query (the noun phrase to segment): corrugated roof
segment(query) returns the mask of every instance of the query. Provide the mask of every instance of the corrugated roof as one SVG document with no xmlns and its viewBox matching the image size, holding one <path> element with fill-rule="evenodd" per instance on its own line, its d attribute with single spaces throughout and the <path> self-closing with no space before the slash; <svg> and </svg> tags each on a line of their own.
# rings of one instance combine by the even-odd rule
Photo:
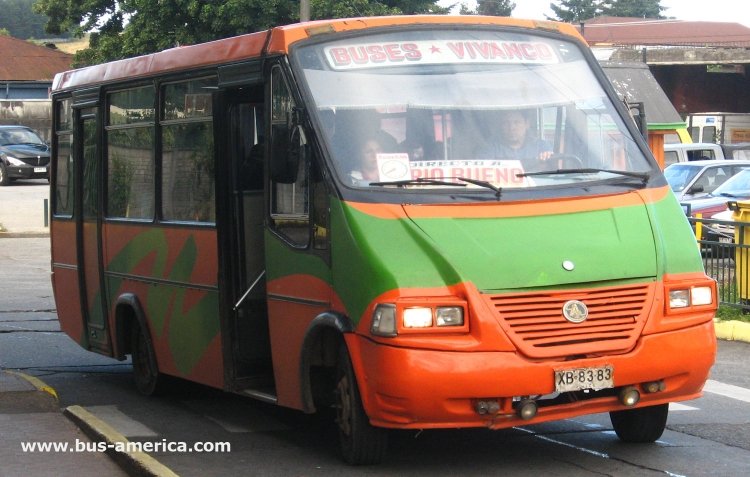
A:
<svg viewBox="0 0 750 477">
<path fill-rule="evenodd" d="M 643 102 L 647 121 L 650 129 L 669 128 L 684 127 L 684 121 L 672 104 L 650 71 L 647 65 L 643 63 L 627 62 L 613 62 L 604 61 L 599 62 L 619 96 L 630 103 Z"/>
<path fill-rule="evenodd" d="M 51 81 L 56 73 L 70 69 L 73 56 L 52 48 L 35 45 L 26 41 L 3 35 L 0 35 L 0 81 Z"/>
<path fill-rule="evenodd" d="M 600 17 L 584 22 L 583 33 L 584 37 L 590 45 L 610 44 L 615 45 L 677 45 L 696 46 L 741 47 L 746 48 L 750 47 L 750 28 L 738 23 L 670 20 L 649 20 L 633 18 Z"/>
</svg>

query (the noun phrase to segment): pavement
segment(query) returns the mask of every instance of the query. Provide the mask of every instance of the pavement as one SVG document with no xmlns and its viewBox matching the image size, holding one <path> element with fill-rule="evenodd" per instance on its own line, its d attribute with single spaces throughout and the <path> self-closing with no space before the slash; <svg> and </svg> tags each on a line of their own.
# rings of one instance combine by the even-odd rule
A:
<svg viewBox="0 0 750 477">
<path fill-rule="evenodd" d="M 79 405 L 60 409 L 56 391 L 37 378 L 12 370 L 0 369 L 0 461 L 0 477 L 45 476 L 73 475 L 77 477 L 122 476 L 138 476 L 173 477 L 175 473 L 147 454 L 127 447 L 128 440 L 115 429 Z M 37 237 L 50 235 L 44 219 L 45 205 L 38 197 L 26 197 L 9 207 L 0 207 L 0 240 L 4 237 Z M 744 341 L 750 343 L 750 323 L 735 321 L 715 321 L 717 339 Z M 59 450 L 40 450 L 39 445 L 56 444 Z M 37 446 L 34 451 L 22 448 L 29 445 Z"/>
<path fill-rule="evenodd" d="M 45 213 L 48 209 L 49 187 L 46 180 L 37 180 L 33 181 L 25 181 L 25 184 L 35 184 L 35 187 L 16 187 L 12 185 L 4 188 L 2 196 L 4 199 L 0 208 L 0 237 L 37 237 L 49 235 L 48 219 L 45 219 Z M 12 192 L 12 201 L 7 200 Z M 38 192 L 41 187 L 43 193 Z"/>
</svg>

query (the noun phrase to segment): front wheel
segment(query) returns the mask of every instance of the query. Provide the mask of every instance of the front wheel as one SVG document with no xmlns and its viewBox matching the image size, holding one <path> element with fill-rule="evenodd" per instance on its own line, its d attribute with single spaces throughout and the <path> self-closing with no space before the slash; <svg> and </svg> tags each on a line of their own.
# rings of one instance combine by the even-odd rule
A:
<svg viewBox="0 0 750 477">
<path fill-rule="evenodd" d="M 653 406 L 628 410 L 610 412 L 610 420 L 617 435 L 622 441 L 632 443 L 648 443 L 653 442 L 660 438 L 666 426 L 668 414 L 668 404 Z"/>
<path fill-rule="evenodd" d="M 387 447 L 388 433 L 386 429 L 374 427 L 370 424 L 362 404 L 358 387 L 346 346 L 342 344 L 339 353 L 335 393 L 336 422 L 338 426 L 340 445 L 344 460 L 348 463 L 354 465 L 364 465 L 380 463 L 384 458 Z"/>
</svg>

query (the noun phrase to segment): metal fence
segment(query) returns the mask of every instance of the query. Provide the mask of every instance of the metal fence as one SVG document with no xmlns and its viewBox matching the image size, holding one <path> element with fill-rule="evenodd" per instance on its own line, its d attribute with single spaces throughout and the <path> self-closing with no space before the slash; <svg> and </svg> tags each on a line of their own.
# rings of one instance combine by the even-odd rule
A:
<svg viewBox="0 0 750 477">
<path fill-rule="evenodd" d="M 695 231 L 698 245 L 700 249 L 706 273 L 717 281 L 720 304 L 736 307 L 750 312 L 750 236 L 750 222 L 741 222 L 713 219 L 705 219 L 698 217 L 687 217 Z"/>
</svg>

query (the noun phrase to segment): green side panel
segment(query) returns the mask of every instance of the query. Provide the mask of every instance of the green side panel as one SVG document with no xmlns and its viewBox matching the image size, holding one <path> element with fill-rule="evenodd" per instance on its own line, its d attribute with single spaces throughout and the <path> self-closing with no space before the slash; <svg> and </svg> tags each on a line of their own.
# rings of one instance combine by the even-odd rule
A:
<svg viewBox="0 0 750 477">
<path fill-rule="evenodd" d="M 210 343 L 219 332 L 218 308 L 218 292 L 208 292 L 198 303 L 187 310 L 183 310 L 186 289 L 173 289 L 170 295 L 174 298 L 173 313 L 169 325 L 169 346 L 176 365 L 179 371 L 184 374 L 189 374 L 201 358 L 204 352 Z"/>
<path fill-rule="evenodd" d="M 161 338 L 168 330 L 168 341 L 171 353 L 178 370 L 184 374 L 189 374 L 200 359 L 211 341 L 220 333 L 218 293 L 214 290 L 197 290 L 187 288 L 183 285 L 164 283 L 153 283 L 148 285 L 148 290 L 143 304 L 157 338 Z M 159 229 L 151 229 L 140 234 L 131 240 L 113 259 L 108 266 L 109 271 L 126 274 L 133 273 L 145 260 L 153 257 L 153 266 L 149 272 L 149 276 L 154 278 L 182 284 L 190 283 L 193 272 L 199 264 L 197 247 L 193 237 L 188 237 L 181 249 L 168 275 L 165 276 L 168 251 L 169 246 L 164 232 Z M 122 278 L 109 276 L 108 287 L 113 301 L 123 282 Z M 202 294 L 195 304 L 186 309 L 185 302 L 188 293 Z"/>
<path fill-rule="evenodd" d="M 266 255 L 266 281 L 271 281 L 285 276 L 301 274 L 313 276 L 321 280 L 326 283 L 331 283 L 330 270 L 325 261 L 318 256 L 310 253 L 308 249 L 297 250 L 284 243 L 280 238 L 266 229 L 264 238 Z"/>
<path fill-rule="evenodd" d="M 654 239 L 660 252 L 661 271 L 659 278 L 664 274 L 674 274 L 704 271 L 702 259 L 697 244 L 695 235 L 682 208 L 674 195 L 670 192 L 662 201 L 647 205 L 647 209 L 652 219 L 652 224 L 654 232 Z"/>
</svg>

